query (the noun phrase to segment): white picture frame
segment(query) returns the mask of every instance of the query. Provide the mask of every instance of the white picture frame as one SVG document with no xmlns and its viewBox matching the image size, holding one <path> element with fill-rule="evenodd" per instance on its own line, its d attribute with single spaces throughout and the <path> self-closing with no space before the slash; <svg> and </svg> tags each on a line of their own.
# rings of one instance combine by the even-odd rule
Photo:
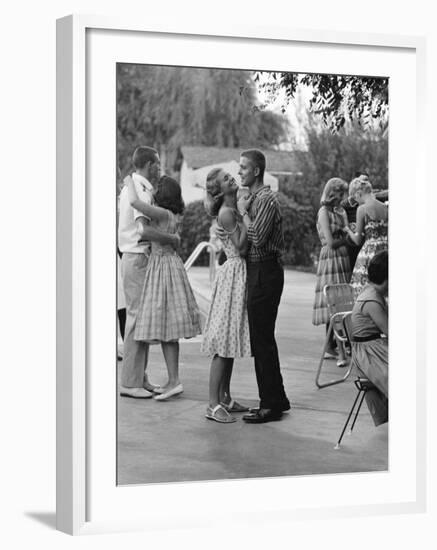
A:
<svg viewBox="0 0 437 550">
<path fill-rule="evenodd" d="M 90 101 L 87 83 L 90 67 L 87 58 L 90 31 L 105 31 L 111 41 L 117 33 L 153 34 L 163 40 L 178 37 L 219 38 L 230 43 L 272 45 L 315 44 L 322 48 L 338 47 L 403 52 L 414 57 L 415 72 L 409 75 L 415 88 L 414 131 L 415 155 L 406 162 L 409 175 L 414 168 L 415 193 L 426 193 L 424 170 L 424 109 L 421 95 L 425 87 L 425 41 L 419 37 L 341 33 L 280 28 L 255 28 L 233 25 L 231 29 L 197 27 L 194 22 L 183 27 L 153 24 L 145 25 L 137 21 L 90 16 L 74 15 L 58 20 L 57 26 L 57 528 L 71 535 L 112 530 L 146 529 L 159 524 L 160 494 L 170 494 L 173 487 L 153 487 L 152 491 L 157 503 L 155 516 L 151 512 L 128 519 L 101 513 L 96 521 L 89 513 L 93 466 L 90 448 L 93 431 L 89 426 L 93 395 L 90 388 L 92 345 L 87 329 L 90 312 L 90 273 L 89 238 L 91 205 L 88 183 L 90 167 L 87 163 L 87 129 Z M 424 511 L 426 498 L 425 429 L 426 425 L 424 316 L 425 289 L 415 282 L 415 295 L 409 306 L 416 307 L 414 343 L 409 350 L 416 364 L 414 421 L 410 433 L 414 435 L 414 457 L 409 465 L 411 485 L 408 498 L 397 498 L 395 494 L 384 503 L 338 504 L 332 507 L 284 506 L 279 510 L 294 518 L 311 517 L 327 517 L 332 514 L 355 514 L 409 512 Z M 412 239 L 424 231 L 424 222 L 417 208 Z M 185 487 L 193 494 L 193 501 L 203 497 L 204 483 Z M 418 269 L 424 269 L 425 245 L 417 242 Z M 202 524 L 202 517 L 191 512 L 188 505 L 185 517 L 193 516 L 193 525 Z M 262 491 L 275 491 L 278 484 L 271 480 L 262 485 Z M 132 50 L 133 57 L 124 51 L 120 61 L 137 61 L 137 52 Z M 390 182 L 395 171 L 395 158 L 390 158 Z M 244 485 L 249 494 L 260 486 Z M 214 489 L 220 499 L 220 487 L 215 484 Z M 300 479 L 293 483 L 308 484 L 307 480 Z M 394 198 L 394 208 L 403 208 Z M 237 482 L 226 482 L 238 487 L 244 487 Z M 396 227 L 396 215 L 390 222 Z M 390 117 L 398 116 L 394 108 Z M 120 488 L 120 494 L 131 488 Z M 315 481 L 322 485 L 325 479 Z M 115 89 L 107 93 L 115 95 Z"/>
</svg>

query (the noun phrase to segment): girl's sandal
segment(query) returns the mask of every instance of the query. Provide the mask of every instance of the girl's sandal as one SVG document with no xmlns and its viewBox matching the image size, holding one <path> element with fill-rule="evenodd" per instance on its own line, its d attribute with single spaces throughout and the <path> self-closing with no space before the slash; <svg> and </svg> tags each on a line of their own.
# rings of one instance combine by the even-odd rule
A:
<svg viewBox="0 0 437 550">
<path fill-rule="evenodd" d="M 230 413 L 245 412 L 249 411 L 249 407 L 244 406 L 239 403 L 233 399 L 231 399 L 231 401 L 227 404 L 223 402 L 220 402 L 224 409 Z"/>
<path fill-rule="evenodd" d="M 220 404 L 217 404 L 214 408 L 208 407 L 206 411 L 205 418 L 215 421 L 219 423 L 232 423 L 236 422 L 236 418 L 230 415 L 228 411 Z M 222 416 L 218 415 L 219 411 L 223 411 L 224 415 Z"/>
</svg>

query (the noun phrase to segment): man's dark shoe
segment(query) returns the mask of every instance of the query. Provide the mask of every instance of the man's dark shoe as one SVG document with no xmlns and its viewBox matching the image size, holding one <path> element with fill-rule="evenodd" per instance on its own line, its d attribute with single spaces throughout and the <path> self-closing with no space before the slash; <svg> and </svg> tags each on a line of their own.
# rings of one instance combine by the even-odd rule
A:
<svg viewBox="0 0 437 550">
<path fill-rule="evenodd" d="M 282 416 L 282 411 L 280 411 L 269 409 L 260 409 L 252 414 L 244 415 L 243 420 L 248 423 L 263 423 L 280 420 Z"/>
<path fill-rule="evenodd" d="M 291 409 L 291 405 L 289 401 L 287 399 L 287 402 L 285 402 L 276 409 L 278 409 L 282 412 L 286 412 L 290 410 Z M 260 407 L 252 407 L 254 408 L 250 408 L 249 411 L 251 413 L 257 413 L 260 409 Z"/>
</svg>

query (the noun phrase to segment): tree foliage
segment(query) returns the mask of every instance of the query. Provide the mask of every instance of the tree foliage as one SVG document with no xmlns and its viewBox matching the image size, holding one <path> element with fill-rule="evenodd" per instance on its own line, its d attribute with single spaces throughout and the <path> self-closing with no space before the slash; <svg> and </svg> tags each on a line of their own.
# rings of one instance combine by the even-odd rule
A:
<svg viewBox="0 0 437 550">
<path fill-rule="evenodd" d="M 306 138 L 307 150 L 296 154 L 299 174 L 284 192 L 301 204 L 312 204 L 317 211 L 321 192 L 325 183 L 332 177 L 340 177 L 349 183 L 358 173 L 366 173 L 375 189 L 388 189 L 388 142 L 387 137 L 383 132 L 375 130 L 364 131 L 358 124 L 344 127 L 333 135 L 328 128 L 320 127 L 310 116 L 306 129 Z"/>
<path fill-rule="evenodd" d="M 286 93 L 281 107 L 284 113 L 289 102 L 293 100 L 300 85 L 311 89 L 311 96 L 309 102 L 310 110 L 320 116 L 325 124 L 334 133 L 340 130 L 349 121 L 354 121 L 367 128 L 372 126 L 376 123 L 385 128 L 388 120 L 388 78 L 365 77 L 349 75 L 302 74 L 287 72 L 277 73 L 255 72 L 254 79 L 262 93 L 267 96 L 267 103 L 277 99 L 282 91 Z"/>
<path fill-rule="evenodd" d="M 375 189 L 383 190 L 388 188 L 388 139 L 381 131 L 373 130 L 364 131 L 359 125 L 347 125 L 334 134 L 327 128 L 319 125 L 312 115 L 308 120 L 306 128 L 306 151 L 296 152 L 298 172 L 291 178 L 280 179 L 279 188 L 291 201 L 291 205 L 299 205 L 300 209 L 289 210 L 298 221 L 297 226 L 295 222 L 286 222 L 291 227 L 290 237 L 286 237 L 286 242 L 291 244 L 290 253 L 287 263 L 299 262 L 303 265 L 311 264 L 311 259 L 317 256 L 320 246 L 316 228 L 317 213 L 320 206 L 320 198 L 324 186 L 331 177 L 340 177 L 348 183 L 359 173 L 366 173 Z M 301 227 L 305 228 L 296 245 L 292 239 L 291 234 L 299 234 Z"/>
<path fill-rule="evenodd" d="M 254 109 L 258 102 L 257 91 L 250 71 L 158 66 L 131 64 L 117 64 L 117 131 L 119 163 L 122 173 L 129 165 L 132 152 L 140 143 L 158 148 L 162 157 L 167 157 L 167 169 L 171 169 L 175 151 L 182 145 L 201 145 L 231 147 L 254 146 L 264 148 L 273 148 L 285 139 L 287 130 L 287 118 L 269 111 Z"/>
<path fill-rule="evenodd" d="M 179 252 L 183 261 L 186 261 L 197 245 L 203 241 L 209 241 L 209 231 L 212 223 L 212 219 L 206 212 L 203 201 L 198 201 L 190 202 L 185 208 L 182 221 L 181 236 L 181 246 Z M 204 251 L 197 260 L 196 265 L 208 265 L 209 257 L 208 253 Z"/>
</svg>

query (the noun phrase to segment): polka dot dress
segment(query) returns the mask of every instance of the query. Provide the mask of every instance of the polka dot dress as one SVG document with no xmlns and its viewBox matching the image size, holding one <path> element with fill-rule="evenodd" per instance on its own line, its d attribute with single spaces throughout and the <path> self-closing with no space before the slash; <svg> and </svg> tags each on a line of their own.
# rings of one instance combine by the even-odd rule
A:
<svg viewBox="0 0 437 550">
<path fill-rule="evenodd" d="M 224 248 L 227 258 L 226 262 L 219 268 L 213 290 L 211 303 L 204 329 L 203 341 L 200 350 L 210 356 L 218 355 L 225 358 L 238 358 L 252 355 L 251 354 L 248 319 L 247 313 L 246 262 L 240 255 L 229 237 L 224 240 Z"/>
</svg>

